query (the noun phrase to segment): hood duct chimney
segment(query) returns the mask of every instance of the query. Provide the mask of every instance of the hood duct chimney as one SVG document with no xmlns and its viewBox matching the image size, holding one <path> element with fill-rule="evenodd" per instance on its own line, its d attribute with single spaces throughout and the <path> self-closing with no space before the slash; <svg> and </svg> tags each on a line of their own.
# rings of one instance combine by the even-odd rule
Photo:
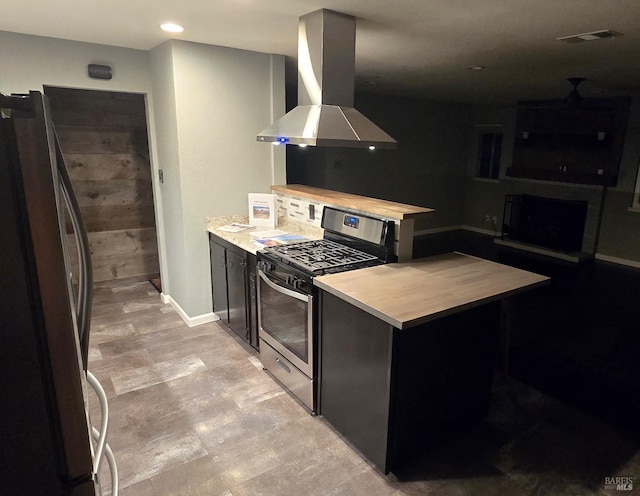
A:
<svg viewBox="0 0 640 496">
<path fill-rule="evenodd" d="M 355 64 L 355 17 L 324 9 L 300 16 L 298 34 L 298 106 L 293 109 L 257 135 L 257 141 L 302 145 L 367 148 L 396 148 L 397 142 L 390 136 L 354 108 Z"/>
</svg>

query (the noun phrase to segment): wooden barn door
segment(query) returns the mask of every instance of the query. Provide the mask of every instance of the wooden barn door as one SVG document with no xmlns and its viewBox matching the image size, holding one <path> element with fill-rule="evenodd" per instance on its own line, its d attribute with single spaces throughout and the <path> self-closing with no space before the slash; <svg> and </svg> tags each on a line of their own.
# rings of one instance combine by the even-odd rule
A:
<svg viewBox="0 0 640 496">
<path fill-rule="evenodd" d="M 52 117 L 87 228 L 92 255 L 94 282 L 131 277 L 157 277 L 159 273 L 158 253 L 144 95 L 137 94 L 45 87 L 45 93 L 50 99 Z M 76 254 L 71 250 L 72 258 Z"/>
</svg>

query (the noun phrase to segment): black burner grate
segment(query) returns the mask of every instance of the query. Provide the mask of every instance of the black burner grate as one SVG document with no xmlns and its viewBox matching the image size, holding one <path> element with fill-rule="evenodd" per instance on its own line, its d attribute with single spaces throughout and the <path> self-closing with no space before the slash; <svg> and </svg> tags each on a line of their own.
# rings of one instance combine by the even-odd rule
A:
<svg viewBox="0 0 640 496">
<path fill-rule="evenodd" d="M 265 251 L 274 256 L 292 265 L 297 266 L 312 272 L 334 268 L 346 265 L 355 265 L 377 260 L 377 257 L 325 239 L 297 243 L 293 244 L 266 248 Z"/>
</svg>

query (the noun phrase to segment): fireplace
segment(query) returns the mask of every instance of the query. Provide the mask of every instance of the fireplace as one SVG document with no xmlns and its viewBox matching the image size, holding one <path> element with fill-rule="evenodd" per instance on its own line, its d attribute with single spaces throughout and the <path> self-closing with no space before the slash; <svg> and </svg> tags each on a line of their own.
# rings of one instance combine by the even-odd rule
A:
<svg viewBox="0 0 640 496">
<path fill-rule="evenodd" d="M 506 195 L 505 200 L 503 218 L 502 239 L 519 242 L 568 253 L 581 251 L 587 213 L 588 202 L 580 200 L 566 200 L 523 194 L 519 195 Z"/>
</svg>

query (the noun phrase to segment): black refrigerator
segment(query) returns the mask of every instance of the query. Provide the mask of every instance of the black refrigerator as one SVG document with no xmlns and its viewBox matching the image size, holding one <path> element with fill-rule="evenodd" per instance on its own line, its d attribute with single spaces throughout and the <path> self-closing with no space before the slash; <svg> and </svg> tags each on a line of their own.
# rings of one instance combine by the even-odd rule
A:
<svg viewBox="0 0 640 496">
<path fill-rule="evenodd" d="M 47 97 L 38 92 L 20 96 L 0 96 L 0 278 L 2 291 L 0 321 L 0 379 L 2 400 L 0 410 L 0 495 L 101 495 L 97 475 L 104 437 L 97 442 L 98 431 L 91 426 L 87 412 L 88 384 L 87 360 L 91 302 L 91 267 L 86 233 L 51 120 Z M 69 262 L 69 246 L 78 246 L 80 264 L 72 268 Z M 75 238 L 74 244 L 67 243 L 69 230 Z M 100 430 L 106 436 L 106 417 Z"/>
</svg>

